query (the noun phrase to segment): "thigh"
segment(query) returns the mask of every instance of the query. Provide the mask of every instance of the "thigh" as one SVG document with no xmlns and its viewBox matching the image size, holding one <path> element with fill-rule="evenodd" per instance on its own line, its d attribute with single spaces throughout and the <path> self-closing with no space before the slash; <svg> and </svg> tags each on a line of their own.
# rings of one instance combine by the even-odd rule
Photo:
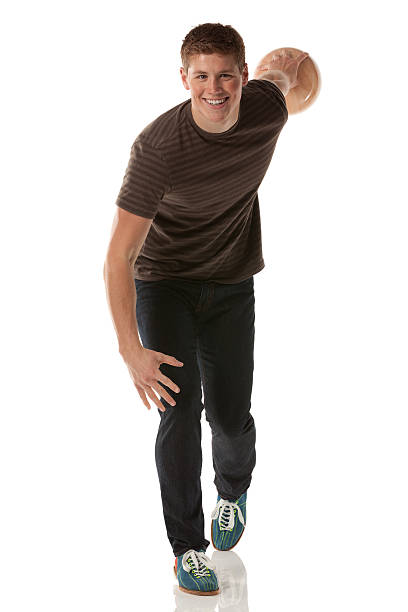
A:
<svg viewBox="0 0 408 612">
<path fill-rule="evenodd" d="M 233 285 L 220 285 L 215 287 L 212 300 L 200 323 L 198 339 L 198 357 L 204 392 L 204 403 L 207 420 L 224 421 L 226 425 L 241 418 L 244 422 L 248 415 L 252 390 L 254 361 L 255 315 L 255 302 L 253 276 L 244 281 Z"/>
<path fill-rule="evenodd" d="M 160 370 L 180 387 L 180 393 L 174 395 L 176 402 L 176 406 L 171 406 L 166 402 L 167 411 L 177 410 L 178 414 L 185 409 L 192 399 L 201 398 L 201 380 L 197 362 L 197 333 L 192 306 L 192 297 L 175 281 L 168 280 L 162 281 L 142 281 L 135 278 L 136 292 L 136 315 L 139 332 L 143 346 L 148 349 L 163 353 L 182 361 L 184 365 L 180 368 L 163 362 L 160 366 Z"/>
</svg>

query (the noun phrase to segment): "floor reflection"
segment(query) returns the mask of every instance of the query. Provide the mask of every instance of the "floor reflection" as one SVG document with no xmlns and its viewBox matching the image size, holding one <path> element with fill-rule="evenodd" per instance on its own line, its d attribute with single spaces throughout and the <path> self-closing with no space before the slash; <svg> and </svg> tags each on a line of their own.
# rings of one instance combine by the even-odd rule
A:
<svg viewBox="0 0 408 612">
<path fill-rule="evenodd" d="M 202 596 L 185 593 L 178 588 L 178 583 L 174 587 L 174 592 L 176 607 L 174 612 L 198 612 L 222 610 L 227 610 L 230 612 L 248 612 L 248 599 L 246 569 L 239 555 L 232 551 L 214 551 L 211 558 L 215 565 L 220 589 L 220 594 L 213 596 Z"/>
</svg>

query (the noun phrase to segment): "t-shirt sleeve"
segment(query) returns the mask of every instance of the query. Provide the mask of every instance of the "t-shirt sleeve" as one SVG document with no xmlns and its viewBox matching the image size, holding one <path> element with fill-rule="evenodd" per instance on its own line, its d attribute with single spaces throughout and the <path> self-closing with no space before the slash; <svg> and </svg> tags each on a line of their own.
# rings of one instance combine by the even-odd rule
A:
<svg viewBox="0 0 408 612">
<path fill-rule="evenodd" d="M 153 220 L 158 210 L 160 202 L 166 191 L 170 188 L 167 164 L 160 150 L 152 146 L 138 136 L 131 147 L 130 157 L 119 193 L 116 201 L 116 205 L 130 212 Z"/>
<path fill-rule="evenodd" d="M 253 79 L 252 81 L 274 104 L 279 106 L 282 111 L 284 118 L 284 123 L 286 123 L 288 116 L 288 112 L 285 97 L 282 92 L 280 88 L 273 82 L 269 80 L 265 79 Z"/>
</svg>

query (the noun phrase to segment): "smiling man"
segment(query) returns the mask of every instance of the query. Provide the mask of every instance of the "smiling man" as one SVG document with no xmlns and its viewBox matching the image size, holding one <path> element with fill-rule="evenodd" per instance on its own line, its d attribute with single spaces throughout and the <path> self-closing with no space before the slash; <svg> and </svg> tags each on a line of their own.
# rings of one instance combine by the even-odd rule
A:
<svg viewBox="0 0 408 612">
<path fill-rule="evenodd" d="M 180 589 L 200 595 L 218 594 L 219 586 L 214 566 L 205 553 L 210 541 L 205 538 L 201 485 L 201 415 L 203 407 L 212 432 L 212 450 L 217 500 L 211 516 L 211 541 L 217 550 L 231 550 L 241 538 L 245 529 L 247 492 L 255 464 L 255 422 L 250 411 L 254 361 L 255 310 L 254 275 L 264 269 L 258 189 L 269 166 L 280 133 L 288 118 L 285 95 L 295 81 L 296 73 L 279 72 L 279 61 L 274 64 L 275 72 L 267 72 L 260 78 L 249 80 L 243 38 L 230 26 L 207 23 L 192 29 L 181 44 L 181 80 L 192 96 L 156 118 L 135 138 L 120 191 L 104 271 L 107 295 L 122 357 L 143 403 L 150 408 L 147 397 L 157 406 L 160 420 L 154 449 L 166 529 L 175 558 L 174 570 Z M 145 492 L 140 490 L 140 503 L 146 505 Z M 156 528 L 148 522 L 143 528 Z"/>
<path fill-rule="evenodd" d="M 185 88 L 191 91 L 191 109 L 194 120 L 202 129 L 215 133 L 221 133 L 226 131 L 234 125 L 238 119 L 242 92 L 242 88 L 248 83 L 248 68 L 246 64 L 242 73 L 240 71 L 232 55 L 227 56 L 222 54 L 214 53 L 210 55 L 202 54 L 191 57 L 187 74 L 184 67 L 180 68 L 181 77 Z"/>
</svg>

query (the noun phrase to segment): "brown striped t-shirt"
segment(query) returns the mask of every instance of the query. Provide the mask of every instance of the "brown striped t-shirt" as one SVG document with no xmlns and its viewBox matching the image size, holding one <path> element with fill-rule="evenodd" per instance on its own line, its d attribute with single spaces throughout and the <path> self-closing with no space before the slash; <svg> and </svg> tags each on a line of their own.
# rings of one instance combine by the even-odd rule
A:
<svg viewBox="0 0 408 612">
<path fill-rule="evenodd" d="M 142 280 L 155 280 L 182 278 L 228 283 L 240 282 L 262 270 L 265 265 L 262 252 L 260 212 L 257 191 L 270 163 L 281 130 L 289 117 L 284 96 L 278 86 L 268 80 L 252 79 L 242 89 L 238 121 L 229 129 L 221 133 L 208 132 L 199 127 L 192 116 L 190 98 L 159 116 L 142 130 L 133 143 L 128 164 L 116 203 L 119 207 L 143 217 L 153 219 L 148 235 L 135 263 L 134 278 Z"/>
</svg>

